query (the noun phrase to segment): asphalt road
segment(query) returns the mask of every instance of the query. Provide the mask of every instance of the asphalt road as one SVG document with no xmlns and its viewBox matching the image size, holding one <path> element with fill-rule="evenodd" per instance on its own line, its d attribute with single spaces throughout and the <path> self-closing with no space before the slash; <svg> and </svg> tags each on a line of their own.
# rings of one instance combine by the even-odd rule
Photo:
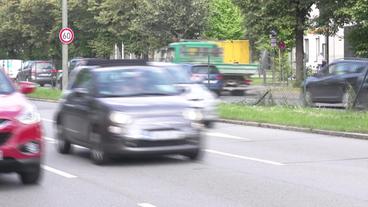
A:
<svg viewBox="0 0 368 207">
<path fill-rule="evenodd" d="M 205 155 L 202 161 L 193 162 L 179 156 L 139 159 L 120 159 L 104 167 L 93 165 L 89 159 L 88 149 L 74 147 L 73 155 L 60 155 L 55 151 L 52 118 L 57 105 L 50 103 L 35 102 L 42 114 L 46 144 L 43 181 L 38 186 L 22 186 L 15 174 L 0 175 L 0 207 L 66 207 L 84 207 L 105 206 L 128 207 L 132 206 L 151 207 L 191 207 L 195 206 L 212 207 L 259 207 L 269 207 L 278 206 L 283 207 L 316 206 L 327 207 L 368 206 L 368 141 L 278 130 L 222 124 L 217 124 L 217 128 L 205 132 Z"/>
</svg>

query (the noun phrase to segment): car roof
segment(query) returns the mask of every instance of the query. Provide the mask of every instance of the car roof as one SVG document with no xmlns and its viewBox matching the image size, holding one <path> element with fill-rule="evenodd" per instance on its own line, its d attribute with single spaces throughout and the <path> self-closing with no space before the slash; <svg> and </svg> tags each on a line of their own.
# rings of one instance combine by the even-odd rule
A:
<svg viewBox="0 0 368 207">
<path fill-rule="evenodd" d="M 142 65 L 140 66 L 112 66 L 98 67 L 90 68 L 94 71 L 108 71 L 117 70 L 134 69 L 153 69 L 151 70 L 158 69 L 162 69 L 162 68 L 155 66 L 148 66 Z"/>
</svg>

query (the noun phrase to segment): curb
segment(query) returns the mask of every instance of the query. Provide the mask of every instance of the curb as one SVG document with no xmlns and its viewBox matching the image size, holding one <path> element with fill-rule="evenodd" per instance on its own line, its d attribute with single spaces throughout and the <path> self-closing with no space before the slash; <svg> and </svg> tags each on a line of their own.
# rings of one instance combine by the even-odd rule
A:
<svg viewBox="0 0 368 207">
<path fill-rule="evenodd" d="M 61 101 L 58 100 L 44 99 L 35 98 L 27 97 L 28 100 L 35 101 L 47 102 L 54 103 L 58 103 Z"/>
<path fill-rule="evenodd" d="M 348 138 L 352 138 L 359 139 L 368 140 L 368 134 L 356 133 L 347 132 L 343 132 L 324 130 L 314 129 L 310 128 L 306 128 L 290 126 L 281 125 L 264 123 L 245 121 L 232 120 L 224 119 L 219 119 L 218 122 L 223 123 L 233 124 L 247 126 L 259 127 L 264 128 L 277 129 L 300 132 L 311 133 L 324 135 L 335 136 Z"/>
</svg>

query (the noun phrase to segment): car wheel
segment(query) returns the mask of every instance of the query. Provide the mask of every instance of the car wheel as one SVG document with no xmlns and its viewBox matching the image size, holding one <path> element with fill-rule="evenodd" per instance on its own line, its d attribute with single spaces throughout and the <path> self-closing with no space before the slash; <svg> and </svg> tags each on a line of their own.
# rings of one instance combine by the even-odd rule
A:
<svg viewBox="0 0 368 207">
<path fill-rule="evenodd" d="M 243 96 L 244 95 L 244 91 L 242 90 L 234 90 L 236 91 L 231 91 L 231 95 L 234 96 Z"/>
<path fill-rule="evenodd" d="M 108 162 L 109 158 L 107 154 L 103 149 L 101 146 L 101 138 L 100 134 L 96 133 L 97 132 L 92 132 L 91 135 L 91 140 L 98 140 L 97 143 L 93 144 L 93 146 L 90 151 L 90 154 L 92 162 L 97 165 L 104 165 Z"/>
<path fill-rule="evenodd" d="M 28 185 L 37 184 L 39 181 L 41 177 L 41 167 L 39 164 L 33 171 L 27 172 L 20 172 L 19 174 L 21 181 L 24 185 Z"/>
<path fill-rule="evenodd" d="M 348 86 L 346 90 L 345 91 L 345 92 L 342 97 L 342 104 L 345 109 L 352 109 L 354 104 L 354 100 L 356 96 L 355 93 L 354 89 L 350 86 Z"/>
<path fill-rule="evenodd" d="M 44 87 L 45 84 L 43 83 L 39 85 L 42 87 Z"/>
<path fill-rule="evenodd" d="M 205 121 L 204 124 L 206 128 L 214 128 L 214 122 L 212 121 Z"/>
<path fill-rule="evenodd" d="M 218 97 L 222 96 L 221 95 L 221 90 L 216 90 L 215 93 L 217 96 Z"/>
<path fill-rule="evenodd" d="M 203 154 L 199 148 L 198 150 L 188 153 L 187 153 L 183 155 L 189 158 L 189 159 L 193 161 L 200 160 L 202 159 L 203 155 Z"/>
<path fill-rule="evenodd" d="M 63 129 L 62 125 L 58 124 L 57 127 L 57 143 L 56 148 L 57 146 L 57 151 L 62 154 L 69 154 L 71 150 L 71 143 L 65 139 L 64 133 L 64 129 Z"/>
<path fill-rule="evenodd" d="M 303 105 L 307 107 L 311 107 L 315 104 L 313 104 L 312 95 L 310 91 L 306 90 L 304 94 L 302 94 L 303 96 Z"/>
</svg>

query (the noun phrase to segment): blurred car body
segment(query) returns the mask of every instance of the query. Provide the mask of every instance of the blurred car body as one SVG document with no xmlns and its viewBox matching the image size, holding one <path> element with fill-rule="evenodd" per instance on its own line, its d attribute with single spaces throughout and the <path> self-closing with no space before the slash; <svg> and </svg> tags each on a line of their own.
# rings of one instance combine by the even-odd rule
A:
<svg viewBox="0 0 368 207">
<path fill-rule="evenodd" d="M 201 112 L 190 107 L 183 97 L 179 96 L 175 87 L 171 84 L 169 75 L 165 70 L 146 66 L 95 66 L 95 68 L 81 68 L 76 73 L 74 81 L 70 84 L 68 93 L 61 103 L 55 119 L 57 128 L 58 152 L 63 153 L 69 153 L 72 143 L 84 146 L 91 149 L 91 160 L 97 164 L 104 164 L 110 156 L 116 156 L 123 155 L 127 156 L 173 154 L 181 154 L 193 159 L 197 159 L 200 153 L 201 142 L 200 135 L 201 126 L 200 122 L 202 117 Z"/>
<path fill-rule="evenodd" d="M 307 104 L 322 103 L 341 103 L 347 108 L 354 100 L 358 92 L 360 104 L 361 103 L 367 102 L 367 79 L 363 84 L 363 80 L 366 74 L 368 67 L 368 60 L 360 59 L 341 59 L 343 60 L 338 60 L 324 67 L 316 74 L 306 79 L 303 85 L 305 91 L 304 98 Z M 362 92 L 358 89 L 362 87 Z"/>
<path fill-rule="evenodd" d="M 201 80 L 193 81 L 191 75 L 191 69 L 183 65 L 177 64 L 158 62 L 151 62 L 150 65 L 161 67 L 166 69 L 170 74 L 173 78 L 173 82 L 182 93 L 182 94 L 190 103 L 192 107 L 201 109 L 203 116 L 203 122 L 207 128 L 212 128 L 216 120 L 218 119 L 217 108 L 219 101 L 214 94 L 205 87 Z"/>
<path fill-rule="evenodd" d="M 37 183 L 40 177 L 41 171 L 42 139 L 40 117 L 35 107 L 21 94 L 14 88 L 3 72 L 0 71 L 0 153 L 0 173 L 8 173 L 15 172 L 19 174 L 21 179 L 24 184 L 32 184 Z M 30 93 L 35 89 L 35 85 L 28 82 L 19 82 L 20 92 L 25 93 Z"/>
<path fill-rule="evenodd" d="M 36 83 L 43 87 L 45 84 L 49 84 L 55 86 L 56 82 L 55 83 L 55 78 L 54 76 L 56 71 L 55 66 L 52 61 L 40 60 L 36 60 L 38 61 L 26 61 L 23 65 L 17 76 L 17 81 L 27 81 Z"/>
<path fill-rule="evenodd" d="M 216 66 L 212 65 L 200 64 L 182 64 L 184 68 L 185 67 L 190 70 L 192 80 L 197 82 L 199 81 L 203 83 L 208 89 L 214 92 L 218 95 L 220 95 L 223 88 L 223 77 L 219 70 L 218 70 Z"/>
</svg>

